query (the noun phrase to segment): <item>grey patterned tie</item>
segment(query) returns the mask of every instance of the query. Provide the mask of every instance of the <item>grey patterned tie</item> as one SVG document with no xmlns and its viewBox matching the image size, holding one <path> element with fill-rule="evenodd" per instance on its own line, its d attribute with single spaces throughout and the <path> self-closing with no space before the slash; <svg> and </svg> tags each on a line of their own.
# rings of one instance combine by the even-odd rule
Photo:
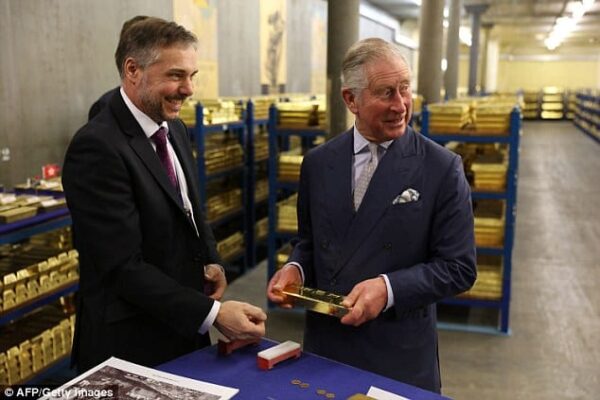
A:
<svg viewBox="0 0 600 400">
<path fill-rule="evenodd" d="M 370 181 L 377 167 L 378 163 L 378 144 L 369 142 L 368 146 L 371 156 L 369 161 L 363 170 L 354 190 L 354 207 L 355 211 L 359 209 L 361 203 L 364 196 L 366 192 Z"/>
</svg>

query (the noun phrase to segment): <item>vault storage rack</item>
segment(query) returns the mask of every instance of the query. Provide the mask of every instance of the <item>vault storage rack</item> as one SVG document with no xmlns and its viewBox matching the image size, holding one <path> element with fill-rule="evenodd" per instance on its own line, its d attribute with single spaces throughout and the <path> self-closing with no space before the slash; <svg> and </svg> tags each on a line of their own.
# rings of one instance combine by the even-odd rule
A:
<svg viewBox="0 0 600 400">
<path fill-rule="evenodd" d="M 485 191 L 472 189 L 472 199 L 474 203 L 481 201 L 501 202 L 504 206 L 501 217 L 504 221 L 502 236 L 499 242 L 494 245 L 481 244 L 482 240 L 478 237 L 477 214 L 475 227 L 478 261 L 478 268 L 484 258 L 487 265 L 490 258 L 498 260 L 497 270 L 499 287 L 498 296 L 491 296 L 479 295 L 475 292 L 444 300 L 441 304 L 446 304 L 468 307 L 493 309 L 498 311 L 498 317 L 497 324 L 493 326 L 464 323 L 439 323 L 440 328 L 499 334 L 510 334 L 509 318 L 511 291 L 512 257 L 516 212 L 517 184 L 519 141 L 521 133 L 521 112 L 517 106 L 510 112 L 509 129 L 504 133 L 493 133 L 462 131 L 438 133 L 429 130 L 431 112 L 425 107 L 422 114 L 422 134 L 441 144 L 453 142 L 484 144 L 508 144 L 508 164 L 505 189 L 501 191 Z M 480 273 L 478 279 L 483 275 Z M 476 281 L 474 288 L 478 285 Z"/>
</svg>

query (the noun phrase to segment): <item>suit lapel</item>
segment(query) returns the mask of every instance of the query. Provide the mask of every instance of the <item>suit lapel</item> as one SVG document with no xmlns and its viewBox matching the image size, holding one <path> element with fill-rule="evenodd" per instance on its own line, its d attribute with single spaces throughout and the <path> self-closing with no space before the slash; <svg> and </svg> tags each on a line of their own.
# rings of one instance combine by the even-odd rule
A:
<svg viewBox="0 0 600 400">
<path fill-rule="evenodd" d="M 196 220 L 196 225 L 199 226 L 200 206 L 200 200 L 198 182 L 195 171 L 196 166 L 193 158 L 189 152 L 185 150 L 190 146 L 186 145 L 187 135 L 186 129 L 181 129 L 181 127 L 186 128 L 182 123 L 169 122 L 169 126 L 170 132 L 173 132 L 171 143 L 176 153 L 182 167 L 185 177 L 188 189 L 188 195 L 193 208 L 193 213 Z"/>
<path fill-rule="evenodd" d="M 110 106 L 121 128 L 126 135 L 130 137 L 129 143 L 131 147 L 141 160 L 162 189 L 181 211 L 185 213 L 178 194 L 171 184 L 164 168 L 144 132 L 125 104 L 120 94 L 116 94 L 111 99 Z"/>
<path fill-rule="evenodd" d="M 407 130 L 406 134 L 399 138 L 389 147 L 385 155 L 380 162 L 372 178 L 360 208 L 356 213 L 352 221 L 343 246 L 340 267 L 336 274 L 347 264 L 355 253 L 361 246 L 378 223 L 388 208 L 392 206 L 393 199 L 397 195 L 400 188 L 407 183 L 420 164 L 420 157 L 415 157 L 416 151 L 414 131 Z"/>
<path fill-rule="evenodd" d="M 327 210 L 330 212 L 332 225 L 337 232 L 336 237 L 343 239 L 345 237 L 353 217 L 353 206 L 351 192 L 353 142 L 352 129 L 341 138 L 329 150 L 331 154 L 328 158 L 328 165 L 329 173 L 323 175 L 327 180 L 325 186 L 327 193 L 328 204 L 333 205 Z"/>
</svg>

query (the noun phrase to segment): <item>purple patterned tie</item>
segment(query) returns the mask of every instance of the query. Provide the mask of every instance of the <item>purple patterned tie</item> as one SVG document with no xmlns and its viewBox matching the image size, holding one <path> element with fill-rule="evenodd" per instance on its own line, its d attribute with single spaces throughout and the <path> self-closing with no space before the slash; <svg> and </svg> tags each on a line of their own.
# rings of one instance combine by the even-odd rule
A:
<svg viewBox="0 0 600 400">
<path fill-rule="evenodd" d="M 174 188 L 178 191 L 178 183 L 172 160 L 169 154 L 167 146 L 167 131 L 165 127 L 160 127 L 156 133 L 151 136 L 151 140 L 155 143 L 156 147 L 156 152 L 160 160 L 164 167 L 170 182 Z"/>
</svg>

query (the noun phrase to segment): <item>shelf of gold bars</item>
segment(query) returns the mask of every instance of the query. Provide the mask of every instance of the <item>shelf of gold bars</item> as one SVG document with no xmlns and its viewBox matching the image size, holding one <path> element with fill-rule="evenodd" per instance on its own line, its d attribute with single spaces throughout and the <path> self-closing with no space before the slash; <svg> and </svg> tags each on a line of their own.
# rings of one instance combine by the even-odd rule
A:
<svg viewBox="0 0 600 400">
<path fill-rule="evenodd" d="M 522 106 L 515 95 L 511 96 L 457 99 L 444 103 L 435 103 L 428 106 L 429 114 L 429 132 L 434 132 L 438 135 L 448 134 L 457 135 L 497 136 L 501 135 L 508 136 L 510 132 L 510 114 L 516 105 Z"/>
<path fill-rule="evenodd" d="M 72 244 L 70 226 L 49 232 L 33 236 L 23 243 L 0 245 L 0 287 L 2 295 L 0 299 L 0 316 L 4 315 L 65 288 L 78 282 L 79 277 L 78 266 L 78 255 Z"/>
<path fill-rule="evenodd" d="M 6 193 L 0 193 L 0 224 L 9 224 L 41 214 L 63 208 L 66 208 L 66 202 L 64 198 L 58 198 L 48 195 L 39 196 L 37 195 Z"/>
<path fill-rule="evenodd" d="M 0 328 L 0 386 L 10 386 L 26 382 L 35 376 L 68 356 L 70 352 L 74 332 L 75 318 L 72 307 L 64 302 L 60 302 L 39 308 L 20 319 Z"/>
</svg>

